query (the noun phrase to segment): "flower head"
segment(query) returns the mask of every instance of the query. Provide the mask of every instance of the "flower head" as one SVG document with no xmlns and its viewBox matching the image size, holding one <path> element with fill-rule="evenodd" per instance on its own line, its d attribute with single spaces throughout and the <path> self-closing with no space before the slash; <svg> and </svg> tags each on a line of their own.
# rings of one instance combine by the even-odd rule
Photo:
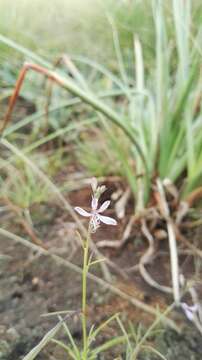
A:
<svg viewBox="0 0 202 360">
<path fill-rule="evenodd" d="M 82 216 L 91 218 L 90 219 L 90 230 L 92 233 L 95 232 L 100 225 L 101 222 L 108 225 L 117 225 L 117 224 L 116 220 L 110 217 L 106 216 L 100 215 L 102 213 L 109 207 L 110 203 L 110 201 L 105 201 L 98 209 L 98 202 L 99 198 L 104 191 L 106 190 L 105 186 L 102 186 L 98 187 L 97 184 L 97 180 L 93 179 L 91 184 L 93 192 L 93 194 L 91 204 L 91 211 L 89 212 L 79 207 L 75 207 L 75 210 Z"/>
<path fill-rule="evenodd" d="M 195 316 L 197 316 L 198 311 L 199 309 L 198 304 L 191 305 L 191 306 L 183 302 L 182 304 L 181 302 L 181 306 L 188 320 L 193 321 Z"/>
</svg>

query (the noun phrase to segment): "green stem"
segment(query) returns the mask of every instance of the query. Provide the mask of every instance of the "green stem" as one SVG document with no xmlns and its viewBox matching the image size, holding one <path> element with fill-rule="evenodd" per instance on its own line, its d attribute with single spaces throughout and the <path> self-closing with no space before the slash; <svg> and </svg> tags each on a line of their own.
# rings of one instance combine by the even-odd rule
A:
<svg viewBox="0 0 202 360">
<path fill-rule="evenodd" d="M 84 253 L 83 262 L 82 281 L 82 320 L 83 340 L 83 355 L 82 360 L 87 360 L 88 341 L 87 336 L 87 278 L 89 265 L 88 264 L 89 243 L 90 237 L 90 227 L 89 227 L 85 244 L 84 245 Z"/>
</svg>

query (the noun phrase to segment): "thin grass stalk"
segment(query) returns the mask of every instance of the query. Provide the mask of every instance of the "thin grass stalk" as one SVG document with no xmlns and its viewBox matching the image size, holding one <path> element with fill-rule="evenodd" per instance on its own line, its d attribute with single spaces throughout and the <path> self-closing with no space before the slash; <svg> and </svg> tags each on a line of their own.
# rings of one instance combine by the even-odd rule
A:
<svg viewBox="0 0 202 360">
<path fill-rule="evenodd" d="M 143 94 L 144 90 L 144 66 L 143 62 L 142 49 L 139 40 L 136 35 L 136 37 L 134 40 L 135 64 L 135 70 L 136 86 L 139 93 L 136 97 L 133 102 L 133 106 L 136 110 L 136 114 L 134 114 L 135 120 L 135 126 L 137 127 L 140 138 L 142 148 L 145 154 L 147 153 L 147 148 L 145 142 L 145 138 L 143 122 L 144 121 L 143 116 L 143 112 L 144 98 Z M 150 183 L 145 184 L 144 177 L 138 175 L 143 173 L 143 171 L 141 159 L 137 158 L 136 161 L 137 175 L 137 181 L 136 179 L 137 184 L 136 207 L 136 211 L 140 213 L 143 209 L 148 197 Z M 145 190 L 145 185 L 147 186 Z M 134 119 L 133 120 L 134 123 Z"/>
<path fill-rule="evenodd" d="M 124 61 L 120 45 L 119 37 L 115 22 L 113 18 L 110 14 L 107 14 L 107 17 L 112 29 L 113 38 L 115 51 L 119 68 L 120 74 L 123 82 L 126 88 L 127 89 L 128 89 L 128 79 L 127 74 L 125 68 Z M 127 90 L 128 96 L 130 93 Z M 129 100 L 130 100 L 130 96 L 129 95 Z"/>
<path fill-rule="evenodd" d="M 174 0 L 172 1 L 174 21 L 176 32 L 177 47 L 178 51 L 179 59 L 179 90 L 188 76 L 189 54 L 189 47 L 188 43 L 189 37 L 190 16 L 189 13 L 191 10 L 190 4 L 190 0 Z"/>
</svg>

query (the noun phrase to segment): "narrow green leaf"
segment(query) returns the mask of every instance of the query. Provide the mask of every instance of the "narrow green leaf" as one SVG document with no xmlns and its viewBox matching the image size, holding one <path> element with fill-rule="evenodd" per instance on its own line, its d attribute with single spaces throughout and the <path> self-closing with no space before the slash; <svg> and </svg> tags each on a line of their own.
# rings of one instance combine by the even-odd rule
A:
<svg viewBox="0 0 202 360">
<path fill-rule="evenodd" d="M 23 359 L 24 360 L 32 360 L 36 358 L 36 357 L 41 351 L 54 337 L 60 329 L 62 325 L 63 321 L 60 321 L 57 325 L 48 332 L 39 343 L 39 344 L 34 347 Z"/>
</svg>

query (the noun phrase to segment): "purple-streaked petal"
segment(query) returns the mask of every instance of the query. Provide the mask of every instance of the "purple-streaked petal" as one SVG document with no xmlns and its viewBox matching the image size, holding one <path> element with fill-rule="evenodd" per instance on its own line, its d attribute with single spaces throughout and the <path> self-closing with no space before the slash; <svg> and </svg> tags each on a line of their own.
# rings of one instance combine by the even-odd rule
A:
<svg viewBox="0 0 202 360">
<path fill-rule="evenodd" d="M 198 310 L 198 306 L 199 305 L 195 304 L 191 306 L 190 306 L 185 303 L 181 303 L 181 306 L 185 313 L 187 318 L 191 321 L 193 321 L 194 315 Z"/>
<path fill-rule="evenodd" d="M 91 203 L 91 207 L 93 211 L 97 210 L 98 203 L 98 199 L 93 196 L 92 199 Z"/>
<path fill-rule="evenodd" d="M 108 201 L 106 201 L 102 204 L 98 210 L 98 213 L 102 213 L 103 212 L 109 207 L 110 203 L 109 199 Z"/>
<path fill-rule="evenodd" d="M 110 217 L 99 215 L 99 218 L 102 223 L 109 225 L 117 225 L 117 221 L 114 219 Z"/>
<path fill-rule="evenodd" d="M 88 217 L 92 216 L 92 214 L 83 209 L 79 207 L 76 207 L 74 208 L 76 212 L 78 212 L 81 216 Z"/>
</svg>

